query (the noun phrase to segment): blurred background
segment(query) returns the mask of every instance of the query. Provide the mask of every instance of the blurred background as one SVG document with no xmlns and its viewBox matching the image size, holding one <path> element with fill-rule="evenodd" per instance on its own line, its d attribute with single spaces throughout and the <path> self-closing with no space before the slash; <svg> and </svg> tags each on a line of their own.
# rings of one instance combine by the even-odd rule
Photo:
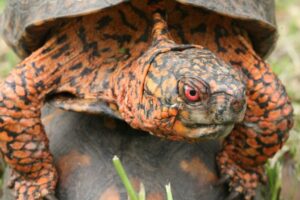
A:
<svg viewBox="0 0 300 200">
<path fill-rule="evenodd" d="M 269 181 L 267 185 L 262 188 L 261 199 L 272 200 L 282 199 L 283 200 L 300 200 L 300 0 L 276 0 L 276 8 L 277 22 L 279 34 L 279 39 L 275 49 L 271 56 L 267 59 L 274 71 L 280 78 L 286 87 L 289 94 L 293 102 L 295 119 L 295 124 L 293 129 L 290 133 L 290 138 L 285 146 L 267 165 L 267 173 L 269 177 Z M 0 80 L 6 77 L 10 71 L 19 61 L 17 57 L 10 48 L 6 46 L 5 42 L 0 38 Z M 0 11 L 5 7 L 5 0 L 0 0 Z"/>
</svg>

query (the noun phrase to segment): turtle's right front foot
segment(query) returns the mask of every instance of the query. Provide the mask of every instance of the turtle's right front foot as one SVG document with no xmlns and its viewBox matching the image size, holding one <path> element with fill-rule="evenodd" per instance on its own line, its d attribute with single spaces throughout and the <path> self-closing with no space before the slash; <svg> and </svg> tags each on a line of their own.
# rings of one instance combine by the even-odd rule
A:
<svg viewBox="0 0 300 200">
<path fill-rule="evenodd" d="M 53 163 L 53 158 L 49 151 L 48 142 L 47 138 L 43 130 L 44 130 L 40 118 L 23 118 L 19 119 L 19 123 L 12 120 L 8 120 L 9 118 L 2 117 L 2 123 L 0 123 L 0 130 L 7 135 L 8 142 L 6 143 L 7 149 L 1 148 L 5 161 L 12 170 L 11 179 L 9 186 L 14 189 L 16 200 L 41 200 L 50 197 L 54 194 L 58 176 Z M 0 141 L 4 143 L 4 140 Z"/>
<path fill-rule="evenodd" d="M 30 77 L 35 73 L 23 66 L 15 69 L 0 87 L 0 150 L 6 163 L 12 170 L 12 180 L 10 186 L 15 190 L 15 196 L 17 200 L 40 200 L 54 194 L 57 178 L 57 173 L 53 163 L 53 158 L 49 150 L 49 144 L 48 139 L 41 121 L 41 109 L 44 100 L 39 91 L 34 88 L 36 84 Z"/>
<path fill-rule="evenodd" d="M 21 175 L 15 171 L 13 169 L 11 179 L 9 184 L 8 187 L 13 188 L 15 192 L 15 198 L 18 200 L 58 200 L 55 196 L 55 188 L 57 180 L 57 173 L 54 167 L 53 166 L 49 164 L 49 165 L 45 166 L 45 168 L 35 173 L 35 172 L 32 173 L 28 175 Z"/>
<path fill-rule="evenodd" d="M 220 169 L 222 183 L 227 182 L 229 185 L 229 189 L 230 193 L 226 200 L 235 200 L 241 197 L 246 200 L 253 200 L 256 194 L 256 190 L 260 182 L 264 183 L 266 178 L 264 174 L 264 171 L 262 166 L 257 167 L 250 171 L 244 169 L 238 165 L 227 155 L 226 151 L 221 151 L 217 157 L 217 161 Z"/>
</svg>

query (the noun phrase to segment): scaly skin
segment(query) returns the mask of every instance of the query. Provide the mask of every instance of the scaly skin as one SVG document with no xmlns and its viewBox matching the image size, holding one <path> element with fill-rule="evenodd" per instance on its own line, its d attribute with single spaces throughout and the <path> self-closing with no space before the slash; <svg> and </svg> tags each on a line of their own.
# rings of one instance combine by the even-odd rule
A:
<svg viewBox="0 0 300 200">
<path fill-rule="evenodd" d="M 280 149 L 287 137 L 287 133 L 292 125 L 292 108 L 283 86 L 265 63 L 256 54 L 248 37 L 232 20 L 168 1 L 167 9 L 170 34 L 166 28 L 166 24 L 160 12 L 151 13 L 155 9 L 150 9 L 143 1 L 134 1 L 130 3 L 125 3 L 116 8 L 109 8 L 98 13 L 71 20 L 56 33 L 39 49 L 17 66 L 1 86 L 0 95 L 1 104 L 0 109 L 0 147 L 5 160 L 12 169 L 15 175 L 14 185 L 17 199 L 38 199 L 53 194 L 57 180 L 57 176 L 49 150 L 48 143 L 40 118 L 40 109 L 48 96 L 63 92 L 69 93 L 80 99 L 105 102 L 115 115 L 123 119 L 133 127 L 148 131 L 158 136 L 176 140 L 196 140 L 203 138 L 217 138 L 225 135 L 233 128 L 233 123 L 238 123 L 225 141 L 223 150 L 217 158 L 222 175 L 229 175 L 230 190 L 244 195 L 245 199 L 250 199 L 254 196 L 256 187 L 263 175 L 263 165 L 267 159 Z M 197 88 L 201 98 L 195 102 L 191 102 L 185 98 L 185 84 Z M 164 5 L 151 4 L 152 8 L 158 8 Z M 219 58 L 202 47 L 203 46 L 214 52 Z M 247 99 L 244 96 L 245 84 L 247 88 Z M 245 106 L 247 101 L 247 108 L 244 120 Z M 220 58 L 232 65 L 226 65 Z M 198 44 L 196 45 L 177 45 L 179 44 Z"/>
<path fill-rule="evenodd" d="M 256 55 L 248 41 L 247 38 L 239 36 L 240 42 L 240 48 L 244 48 L 246 52 L 233 53 L 229 46 L 225 47 L 233 57 L 226 59 L 233 65 L 241 69 L 245 75 L 247 88 L 247 111 L 243 122 L 236 125 L 232 133 L 226 139 L 224 143 L 224 149 L 219 155 L 217 159 L 219 163 L 222 175 L 227 175 L 231 178 L 230 187 L 237 193 L 241 193 L 245 194 L 245 199 L 251 199 L 255 194 L 255 190 L 259 181 L 265 182 L 265 178 L 263 172 L 263 166 L 268 158 L 272 157 L 282 146 L 288 137 L 288 132 L 292 127 L 293 123 L 292 116 L 292 107 L 285 90 L 280 81 L 265 62 Z M 237 179 L 233 177 L 243 177 L 243 179 Z"/>
<path fill-rule="evenodd" d="M 232 65 L 234 68 L 243 72 L 247 89 L 247 108 L 244 121 L 237 124 L 232 132 L 225 140 L 223 146 L 223 150 L 217 157 L 222 176 L 226 177 L 229 182 L 230 188 L 233 197 L 243 194 L 245 199 L 252 199 L 259 182 L 265 180 L 263 166 L 266 163 L 267 159 L 272 157 L 282 146 L 288 137 L 288 132 L 292 127 L 293 123 L 292 114 L 293 110 L 291 104 L 284 87 L 280 81 L 267 64 L 256 54 L 246 33 L 239 27 L 237 23 L 219 16 L 208 16 L 204 13 L 198 13 L 194 11 L 188 16 L 176 23 L 183 24 L 183 32 L 188 34 L 181 36 L 188 41 L 186 42 L 200 44 L 208 48 L 221 58 Z M 197 17 L 205 20 L 194 22 L 190 16 Z M 191 33 L 198 28 L 199 32 Z M 186 25 L 189 21 L 191 25 Z M 197 27 L 192 30 L 191 27 Z M 183 39 L 177 38 L 179 41 Z"/>
</svg>

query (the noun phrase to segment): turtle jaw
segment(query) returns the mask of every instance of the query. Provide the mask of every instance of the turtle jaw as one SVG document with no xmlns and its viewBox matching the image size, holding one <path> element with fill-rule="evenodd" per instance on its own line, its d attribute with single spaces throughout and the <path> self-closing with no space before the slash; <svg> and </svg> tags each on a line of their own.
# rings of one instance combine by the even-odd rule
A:
<svg viewBox="0 0 300 200">
<path fill-rule="evenodd" d="M 174 124 L 173 129 L 173 134 L 177 135 L 179 139 L 180 138 L 184 138 L 186 140 L 195 140 L 216 139 L 220 139 L 224 138 L 231 132 L 234 127 L 234 123 L 216 124 L 196 124 L 191 127 L 185 125 L 181 122 L 177 120 Z"/>
<path fill-rule="evenodd" d="M 193 130 L 187 134 L 188 139 L 189 138 L 196 139 L 216 139 L 225 138 L 232 130 L 234 126 L 234 124 L 232 123 L 230 124 L 220 124 L 204 125 L 200 125 L 200 127 Z"/>
</svg>

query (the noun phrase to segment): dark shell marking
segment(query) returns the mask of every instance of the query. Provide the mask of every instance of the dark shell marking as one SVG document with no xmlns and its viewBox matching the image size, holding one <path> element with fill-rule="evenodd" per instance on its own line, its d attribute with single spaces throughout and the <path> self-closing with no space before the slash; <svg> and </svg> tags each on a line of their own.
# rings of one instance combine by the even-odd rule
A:
<svg viewBox="0 0 300 200">
<path fill-rule="evenodd" d="M 107 1 L 89 0 L 63 0 L 47 0 L 43 1 L 31 0 L 9 0 L 2 16 L 0 30 L 5 39 L 21 57 L 27 56 L 38 48 L 44 43 L 45 39 L 49 37 L 49 32 L 57 32 L 52 30 L 60 24 L 68 21 L 70 17 L 77 17 L 97 12 L 105 8 L 113 6 L 128 0 L 111 0 Z M 218 13 L 229 18 L 236 19 L 241 26 L 248 32 L 253 43 L 255 51 L 261 56 L 265 56 L 274 46 L 277 37 L 275 15 L 275 11 L 274 0 L 229 0 L 225 1 L 221 0 L 176 0 L 179 2 L 206 9 L 212 12 Z M 181 9 L 182 18 L 189 14 L 186 11 Z M 136 5 L 140 0 L 131 0 Z M 106 23 L 105 19 L 110 20 L 105 18 L 100 22 Z M 179 5 L 175 10 L 180 9 Z M 167 9 L 174 9 L 172 6 Z M 135 25 L 131 28 L 138 28 Z M 134 24 L 128 20 L 129 24 Z"/>
<path fill-rule="evenodd" d="M 243 194 L 245 199 L 251 199 L 259 182 L 263 180 L 263 164 L 279 150 L 288 137 L 288 131 L 292 125 L 292 108 L 284 87 L 265 62 L 257 56 L 246 33 L 231 19 L 201 11 L 192 7 L 169 2 L 168 18 L 169 32 L 161 15 L 157 12 L 152 19 L 151 9 L 145 9 L 145 4 L 140 0 L 136 5 L 128 2 L 113 8 L 109 8 L 97 13 L 74 19 L 65 24 L 45 44 L 17 66 L 1 86 L 0 95 L 1 104 L 0 109 L 0 147 L 5 160 L 15 173 L 14 185 L 18 199 L 38 199 L 54 192 L 57 176 L 48 147 L 48 143 L 40 118 L 40 110 L 46 99 L 60 93 L 70 93 L 73 98 L 101 104 L 105 103 L 109 106 L 99 110 L 124 119 L 133 127 L 149 131 L 158 136 L 176 140 L 218 137 L 231 130 L 236 122 L 233 132 L 225 139 L 223 151 L 217 157 L 222 176 L 229 176 L 230 191 Z M 193 85 L 196 89 L 203 85 L 208 90 L 201 90 L 204 100 L 194 103 L 188 102 L 181 96 L 181 83 Z M 75 106 L 68 109 L 85 111 Z M 183 16 L 182 11 L 187 14 Z M 181 9 L 171 9 L 176 7 Z"/>
</svg>

